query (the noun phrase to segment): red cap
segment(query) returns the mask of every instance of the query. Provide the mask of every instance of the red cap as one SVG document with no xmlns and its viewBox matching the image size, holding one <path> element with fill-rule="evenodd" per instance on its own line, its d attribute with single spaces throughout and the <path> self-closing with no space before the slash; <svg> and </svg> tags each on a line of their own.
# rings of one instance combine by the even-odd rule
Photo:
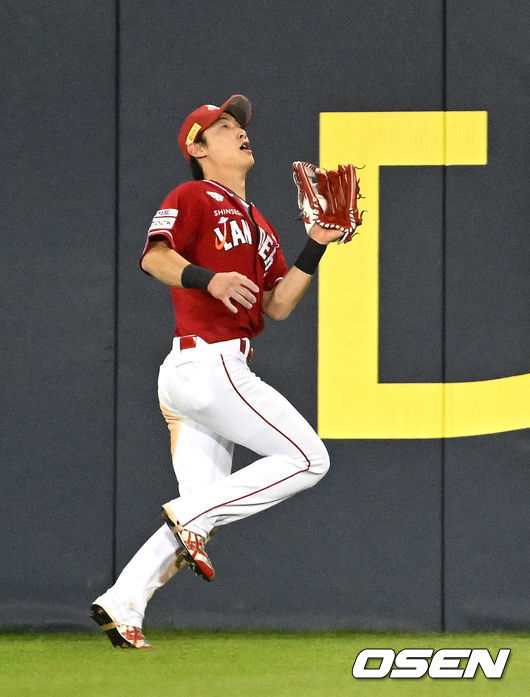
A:
<svg viewBox="0 0 530 697">
<path fill-rule="evenodd" d="M 231 96 L 222 106 L 204 105 L 193 111 L 185 120 L 179 132 L 178 141 L 179 146 L 185 158 L 189 160 L 190 156 L 187 151 L 187 145 L 196 141 L 198 134 L 216 122 L 225 111 L 234 116 L 243 129 L 246 127 L 250 121 L 252 116 L 252 106 L 249 100 L 243 95 L 237 94 Z"/>
</svg>

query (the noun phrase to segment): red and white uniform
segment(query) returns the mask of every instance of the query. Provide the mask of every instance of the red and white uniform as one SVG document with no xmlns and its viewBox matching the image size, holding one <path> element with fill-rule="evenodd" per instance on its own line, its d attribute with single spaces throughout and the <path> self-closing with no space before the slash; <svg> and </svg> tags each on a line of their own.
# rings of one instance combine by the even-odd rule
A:
<svg viewBox="0 0 530 697">
<path fill-rule="evenodd" d="M 182 184 L 166 197 L 148 232 L 148 240 L 164 236 L 172 248 L 190 262 L 217 271 L 238 271 L 253 280 L 260 287 L 259 299 L 249 311 L 237 304 L 238 312 L 232 313 L 205 291 L 171 288 L 176 317 L 176 334 L 171 351 L 160 368 L 158 390 L 161 408 L 170 430 L 172 462 L 179 485 L 180 496 L 168 502 L 178 521 L 185 527 L 205 537 L 212 529 L 262 511 L 317 483 L 330 466 L 327 451 L 312 427 L 282 395 L 255 375 L 248 366 L 249 340 L 263 329 L 263 320 L 260 301 L 264 290 L 272 290 L 287 271 L 277 233 L 252 204 L 248 205 L 227 188 L 209 180 Z M 141 627 L 146 605 L 153 592 L 174 575 L 177 541 L 167 526 L 163 525 L 143 546 L 124 569 L 115 584 L 97 600 L 121 623 Z M 235 473 L 231 473 L 233 447 L 236 442 L 259 454 L 257 460 Z"/>
<path fill-rule="evenodd" d="M 193 264 L 218 272 L 237 271 L 256 283 L 260 289 L 258 300 L 249 310 L 239 305 L 237 314 L 230 312 L 221 302 L 202 290 L 171 288 L 176 320 L 175 336 L 198 335 L 208 343 L 243 337 L 252 338 L 262 331 L 264 324 L 261 306 L 262 291 L 271 291 L 288 270 L 280 245 L 278 234 L 253 204 L 248 204 L 226 187 L 211 181 L 193 181 L 180 185 L 168 195 L 154 218 L 148 233 L 146 252 L 150 240 L 163 235 L 174 250 Z"/>
</svg>

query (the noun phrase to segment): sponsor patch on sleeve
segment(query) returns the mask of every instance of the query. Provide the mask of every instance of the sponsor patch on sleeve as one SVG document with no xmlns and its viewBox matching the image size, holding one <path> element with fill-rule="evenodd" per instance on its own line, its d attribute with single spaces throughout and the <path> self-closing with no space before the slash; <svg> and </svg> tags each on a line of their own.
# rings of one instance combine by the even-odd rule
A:
<svg viewBox="0 0 530 697">
<path fill-rule="evenodd" d="M 178 209 L 160 209 L 156 214 L 153 219 L 147 234 L 164 230 L 170 231 L 173 226 L 178 215 Z"/>
</svg>

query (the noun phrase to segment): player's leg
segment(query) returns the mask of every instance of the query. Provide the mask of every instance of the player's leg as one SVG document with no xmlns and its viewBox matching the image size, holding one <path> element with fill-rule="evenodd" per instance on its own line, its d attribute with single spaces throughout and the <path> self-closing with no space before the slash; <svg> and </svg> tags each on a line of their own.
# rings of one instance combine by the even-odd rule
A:
<svg viewBox="0 0 530 697">
<path fill-rule="evenodd" d="M 176 540 L 166 525 L 162 525 L 142 546 L 123 569 L 113 586 L 95 600 L 93 604 L 104 608 L 107 614 L 121 625 L 136 627 L 142 627 L 146 606 L 155 591 L 167 582 L 185 563 Z M 180 492 L 188 494 L 229 474 L 232 466 L 233 444 L 221 437 L 208 431 L 206 427 L 189 420 L 180 420 L 167 408 L 161 405 L 162 411 L 170 429 L 172 460 Z"/>
<path fill-rule="evenodd" d="M 153 534 L 135 554 L 122 571 L 113 585 L 93 602 L 91 609 L 92 618 L 101 625 L 115 646 L 127 646 L 121 643 L 121 638 L 134 630 L 142 628 L 146 605 L 154 592 L 168 581 L 184 564 L 184 557 L 178 554 L 178 545 L 173 535 L 167 530 L 167 526 L 162 526 Z"/>
<path fill-rule="evenodd" d="M 187 412 L 191 417 L 228 440 L 239 443 L 263 456 L 245 468 L 227 477 L 171 501 L 163 508 L 185 528 L 204 537 L 213 526 L 226 524 L 254 514 L 280 502 L 300 491 L 316 484 L 329 468 L 329 459 L 323 443 L 308 423 L 284 397 L 253 374 L 240 355 L 209 356 L 201 362 L 201 351 L 196 351 L 194 364 L 163 367 L 162 382 L 165 402 L 177 413 Z"/>
<path fill-rule="evenodd" d="M 205 426 L 191 419 L 180 417 L 161 401 L 160 405 L 162 413 L 167 423 L 170 434 L 172 463 L 179 488 L 180 495 L 187 495 L 207 484 L 223 479 L 231 473 L 234 443 L 218 435 Z"/>
</svg>

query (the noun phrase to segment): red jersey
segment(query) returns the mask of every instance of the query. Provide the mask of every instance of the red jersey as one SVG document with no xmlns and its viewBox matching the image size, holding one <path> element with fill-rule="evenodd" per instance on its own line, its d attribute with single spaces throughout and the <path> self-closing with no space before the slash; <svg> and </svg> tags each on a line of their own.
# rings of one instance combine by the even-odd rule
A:
<svg viewBox="0 0 530 697">
<path fill-rule="evenodd" d="M 220 300 L 213 298 L 206 290 L 170 288 L 176 317 L 175 336 L 195 334 L 209 343 L 243 337 L 252 338 L 262 331 L 264 324 L 261 303 L 263 292 L 271 290 L 288 271 L 277 232 L 252 203 L 247 204 L 231 190 L 213 181 L 202 180 L 183 183 L 167 195 L 152 222 L 142 257 L 146 252 L 151 238 L 164 236 L 173 249 L 189 262 L 216 272 L 237 271 L 252 280 L 260 289 L 257 301 L 249 310 L 236 303 L 237 313 L 230 312 Z"/>
</svg>

